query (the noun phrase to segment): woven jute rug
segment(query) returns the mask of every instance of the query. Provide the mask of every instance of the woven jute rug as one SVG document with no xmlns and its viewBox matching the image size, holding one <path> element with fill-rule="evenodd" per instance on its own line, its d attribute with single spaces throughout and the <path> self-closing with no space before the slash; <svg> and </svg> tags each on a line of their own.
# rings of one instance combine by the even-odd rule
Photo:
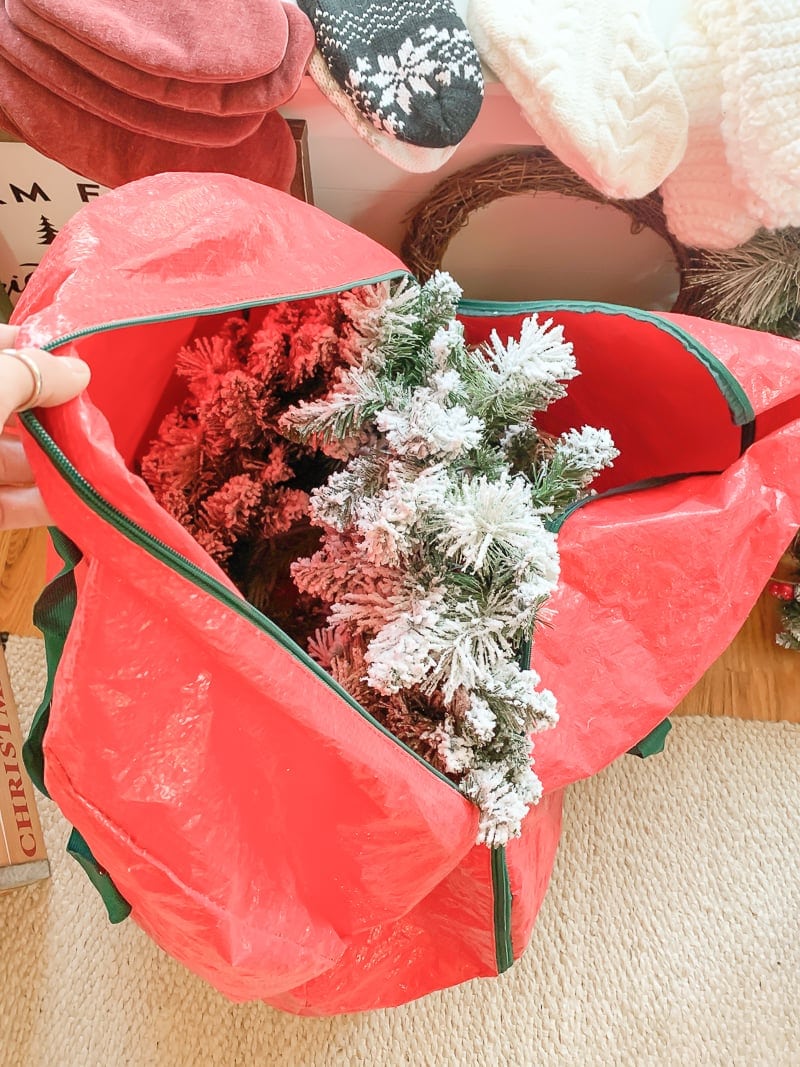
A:
<svg viewBox="0 0 800 1067">
<path fill-rule="evenodd" d="M 233 1005 L 159 951 L 131 922 L 113 928 L 104 921 L 101 903 L 76 863 L 64 854 L 67 826 L 49 801 L 39 804 L 52 864 L 52 879 L 0 897 L 0 1064 L 4 1067 L 200 1067 L 484 1067 L 541 1065 L 712 1065 L 746 1067 L 800 1065 L 800 820 L 800 726 L 700 718 L 676 720 L 665 754 L 643 761 L 630 757 L 568 791 L 562 844 L 550 888 L 527 955 L 501 979 L 477 981 L 394 1010 L 327 1019 L 304 1019 L 279 1013 L 261 1004 Z M 44 685 L 42 645 L 34 639 L 11 638 L 7 656 L 23 718 L 29 717 Z"/>
</svg>

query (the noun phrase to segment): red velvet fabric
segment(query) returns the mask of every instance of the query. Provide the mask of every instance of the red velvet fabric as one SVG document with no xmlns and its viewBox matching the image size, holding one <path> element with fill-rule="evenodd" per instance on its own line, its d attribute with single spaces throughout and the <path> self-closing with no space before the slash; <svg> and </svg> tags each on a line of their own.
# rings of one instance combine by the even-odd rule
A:
<svg viewBox="0 0 800 1067">
<path fill-rule="evenodd" d="M 223 3 L 199 3 L 195 0 L 136 0 L 135 4 L 127 0 L 26 0 L 27 6 L 44 20 L 60 27 L 79 40 L 138 69 L 164 76 L 194 81 L 229 82 L 260 77 L 275 70 L 283 59 L 288 41 L 288 20 L 280 0 L 227 0 Z"/>
<path fill-rule="evenodd" d="M 22 135 L 20 130 L 16 126 L 8 115 L 0 108 L 0 129 L 22 140 Z"/>
<path fill-rule="evenodd" d="M 18 70 L 53 92 L 90 113 L 131 131 L 185 144 L 214 147 L 235 145 L 258 130 L 263 116 L 259 114 L 221 117 L 181 111 L 131 97 L 100 80 L 63 57 L 57 51 L 30 38 L 15 28 L 4 9 L 0 7 L 0 54 Z"/>
<path fill-rule="evenodd" d="M 41 19 L 20 0 L 5 0 L 5 11 L 14 26 L 29 37 L 53 48 L 63 56 L 110 85 L 134 97 L 182 110 L 214 115 L 245 115 L 264 112 L 279 107 L 293 96 L 299 86 L 314 46 L 314 32 L 310 22 L 303 12 L 290 3 L 283 4 L 288 23 L 288 41 L 285 54 L 278 67 L 268 75 L 244 81 L 224 83 L 190 81 L 148 73 L 104 53 L 71 35 L 59 26 Z"/>
<path fill-rule="evenodd" d="M 39 85 L 0 57 L 0 108 L 7 113 L 22 138 L 35 149 L 81 175 L 112 188 L 136 179 L 168 170 L 229 173 L 286 191 L 290 187 L 296 164 L 295 143 L 286 121 L 276 111 L 267 114 L 256 132 L 237 145 L 221 148 L 184 145 L 129 131 L 86 112 Z"/>
</svg>

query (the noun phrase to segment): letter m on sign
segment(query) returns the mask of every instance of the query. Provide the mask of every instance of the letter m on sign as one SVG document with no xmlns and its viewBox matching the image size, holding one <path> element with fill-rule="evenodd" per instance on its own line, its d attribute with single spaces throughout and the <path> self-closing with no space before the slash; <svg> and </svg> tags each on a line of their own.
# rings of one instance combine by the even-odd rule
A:
<svg viewBox="0 0 800 1067">
<path fill-rule="evenodd" d="M 24 198 L 34 203 L 38 198 L 48 202 L 50 198 L 36 181 L 31 186 L 30 191 L 26 191 L 10 183 L 9 187 L 16 202 L 21 204 Z"/>
</svg>

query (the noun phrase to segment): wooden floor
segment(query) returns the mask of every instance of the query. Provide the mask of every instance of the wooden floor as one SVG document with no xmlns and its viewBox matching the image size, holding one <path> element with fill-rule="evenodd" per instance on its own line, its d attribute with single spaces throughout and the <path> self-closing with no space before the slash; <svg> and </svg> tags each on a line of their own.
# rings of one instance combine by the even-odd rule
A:
<svg viewBox="0 0 800 1067">
<path fill-rule="evenodd" d="M 711 667 L 679 705 L 674 714 L 724 716 L 774 721 L 781 720 L 800 722 L 800 651 L 788 651 L 775 645 L 775 635 L 779 629 L 779 603 L 765 592 L 755 606 L 744 626 L 732 644 Z"/>
</svg>

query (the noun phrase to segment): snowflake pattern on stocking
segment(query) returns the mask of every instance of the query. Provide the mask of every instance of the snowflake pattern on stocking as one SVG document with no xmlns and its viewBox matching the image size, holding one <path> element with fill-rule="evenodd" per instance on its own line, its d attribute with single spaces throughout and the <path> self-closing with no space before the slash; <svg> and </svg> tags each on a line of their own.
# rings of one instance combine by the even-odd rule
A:
<svg viewBox="0 0 800 1067">
<path fill-rule="evenodd" d="M 428 27 L 422 34 L 422 40 L 416 44 L 409 36 L 404 40 L 395 55 L 360 56 L 357 60 L 355 69 L 350 72 L 344 87 L 354 104 L 377 128 L 402 139 L 410 115 L 421 106 L 421 97 L 435 98 L 441 89 L 452 85 L 455 77 L 474 84 L 479 90 L 482 85 L 480 66 L 470 57 L 471 41 L 465 29 L 452 31 Z M 442 58 L 446 53 L 450 58 L 450 64 L 443 67 Z"/>
<path fill-rule="evenodd" d="M 480 60 L 468 31 L 448 0 L 341 0 L 298 0 L 299 5 L 311 19 L 315 30 L 317 47 L 333 80 L 370 124 L 399 140 L 422 147 L 442 148 L 459 143 L 476 119 L 483 98 L 483 81 Z"/>
</svg>

